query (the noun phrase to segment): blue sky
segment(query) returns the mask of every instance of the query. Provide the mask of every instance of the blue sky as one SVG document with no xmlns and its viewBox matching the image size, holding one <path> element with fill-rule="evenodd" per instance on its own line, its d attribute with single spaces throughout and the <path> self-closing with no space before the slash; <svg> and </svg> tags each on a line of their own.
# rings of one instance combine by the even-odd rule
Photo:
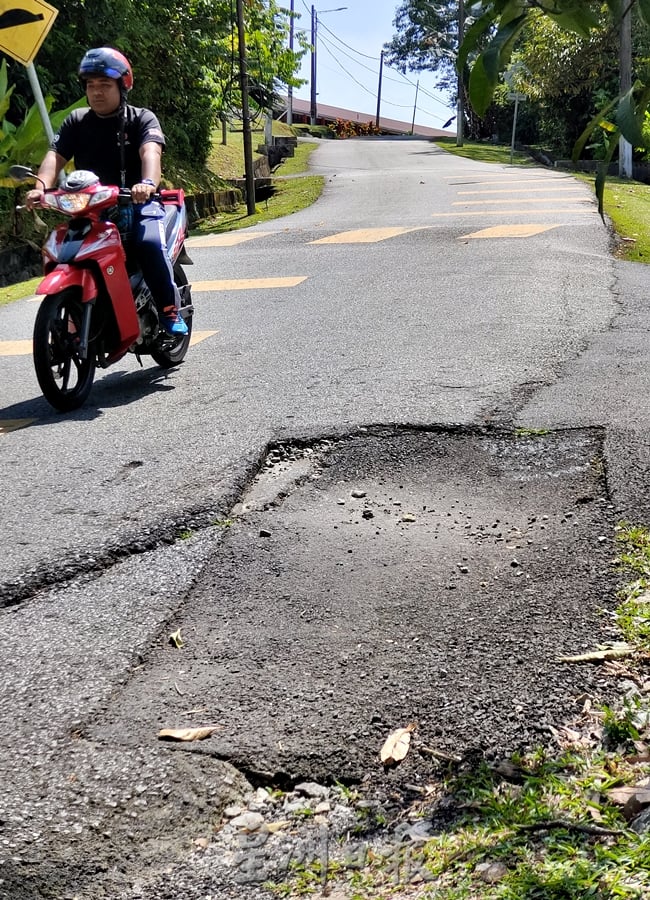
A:
<svg viewBox="0 0 650 900">
<path fill-rule="evenodd" d="M 372 114 L 376 114 L 381 48 L 394 35 L 393 20 L 400 0 L 323 0 L 314 6 L 319 12 L 317 34 L 317 83 L 318 102 Z M 420 82 L 415 113 L 415 123 L 440 128 L 454 114 L 446 95 L 435 89 L 435 76 L 429 72 L 400 74 L 384 65 L 382 78 L 380 115 L 410 123 L 413 117 L 416 94 L 416 82 Z M 295 21 L 295 30 L 306 30 L 308 43 L 311 33 L 311 3 L 306 0 L 294 0 L 294 10 L 301 17 Z M 310 53 L 304 57 L 301 76 L 308 81 L 303 87 L 294 90 L 294 97 L 310 100 Z M 345 5 L 345 10 L 326 12 Z M 455 130 L 454 122 L 449 130 Z"/>
</svg>

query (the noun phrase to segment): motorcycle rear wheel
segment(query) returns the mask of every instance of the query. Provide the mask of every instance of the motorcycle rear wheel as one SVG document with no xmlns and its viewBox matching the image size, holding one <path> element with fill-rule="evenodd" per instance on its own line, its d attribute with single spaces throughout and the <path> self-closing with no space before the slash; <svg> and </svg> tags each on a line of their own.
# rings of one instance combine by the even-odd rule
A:
<svg viewBox="0 0 650 900">
<path fill-rule="evenodd" d="M 59 293 L 46 296 L 39 307 L 35 321 L 33 336 L 33 357 L 38 382 L 44 396 L 55 409 L 66 412 L 79 408 L 86 400 L 93 384 L 95 369 L 95 358 L 91 348 L 86 359 L 79 355 L 78 349 L 83 317 L 83 306 L 76 290 L 68 289 Z"/>
<path fill-rule="evenodd" d="M 170 339 L 166 337 L 164 346 L 152 347 L 151 352 L 152 357 L 157 364 L 163 368 L 170 368 L 180 364 L 184 359 L 189 348 L 192 331 L 192 314 L 184 319 L 188 329 L 188 334 L 176 339 L 173 345 L 169 346 Z M 174 280 L 179 289 L 189 284 L 184 271 L 179 265 L 174 265 Z M 181 293 L 182 299 L 181 304 L 183 306 L 192 303 L 189 291 Z"/>
</svg>

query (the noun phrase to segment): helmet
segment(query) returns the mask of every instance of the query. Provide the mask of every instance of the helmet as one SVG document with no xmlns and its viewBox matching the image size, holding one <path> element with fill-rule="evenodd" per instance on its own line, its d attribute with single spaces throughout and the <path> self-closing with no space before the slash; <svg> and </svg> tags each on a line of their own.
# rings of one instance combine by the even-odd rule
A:
<svg viewBox="0 0 650 900">
<path fill-rule="evenodd" d="M 78 74 L 82 80 L 94 76 L 102 76 L 117 79 L 124 90 L 129 91 L 133 85 L 133 73 L 128 59 L 120 52 L 112 48 L 104 47 L 87 51 L 80 63 Z"/>
</svg>

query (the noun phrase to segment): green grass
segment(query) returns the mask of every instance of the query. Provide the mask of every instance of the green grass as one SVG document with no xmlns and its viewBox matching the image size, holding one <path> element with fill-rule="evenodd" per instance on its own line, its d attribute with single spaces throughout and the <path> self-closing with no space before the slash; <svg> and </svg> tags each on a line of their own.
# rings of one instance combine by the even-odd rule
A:
<svg viewBox="0 0 650 900">
<path fill-rule="evenodd" d="M 255 214 L 248 215 L 245 204 L 240 205 L 237 210 L 230 212 L 225 211 L 200 223 L 192 232 L 198 234 L 227 232 L 272 220 L 291 214 L 311 205 L 321 194 L 324 181 L 323 176 L 305 176 L 285 180 L 281 178 L 274 181 L 274 193 L 265 201 L 257 202 Z M 296 149 L 294 157 L 284 161 L 275 174 L 279 176 L 292 175 L 298 176 L 307 169 L 308 159 L 317 144 L 311 143 L 300 143 Z"/>
<path fill-rule="evenodd" d="M 465 141 L 462 147 L 456 147 L 456 137 L 438 138 L 435 143 L 452 154 L 477 161 L 505 164 L 511 164 L 511 151 L 510 146 L 483 142 Z M 512 164 L 520 166 L 533 166 L 538 164 L 527 154 L 516 150 L 512 156 Z"/>
<path fill-rule="evenodd" d="M 0 306 L 6 305 L 20 299 L 33 295 L 37 286 L 41 279 L 39 276 L 29 280 L 0 288 Z"/>
</svg>

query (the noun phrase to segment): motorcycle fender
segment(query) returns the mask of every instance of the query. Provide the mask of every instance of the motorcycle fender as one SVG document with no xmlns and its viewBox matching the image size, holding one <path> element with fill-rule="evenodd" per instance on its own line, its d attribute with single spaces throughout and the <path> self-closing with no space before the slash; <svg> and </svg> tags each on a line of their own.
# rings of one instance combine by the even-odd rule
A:
<svg viewBox="0 0 650 900">
<path fill-rule="evenodd" d="M 49 272 L 36 288 L 36 294 L 48 295 L 58 293 L 68 288 L 75 287 L 81 288 L 82 302 L 88 302 L 94 300 L 99 292 L 96 282 L 90 270 L 64 264 Z"/>
</svg>

